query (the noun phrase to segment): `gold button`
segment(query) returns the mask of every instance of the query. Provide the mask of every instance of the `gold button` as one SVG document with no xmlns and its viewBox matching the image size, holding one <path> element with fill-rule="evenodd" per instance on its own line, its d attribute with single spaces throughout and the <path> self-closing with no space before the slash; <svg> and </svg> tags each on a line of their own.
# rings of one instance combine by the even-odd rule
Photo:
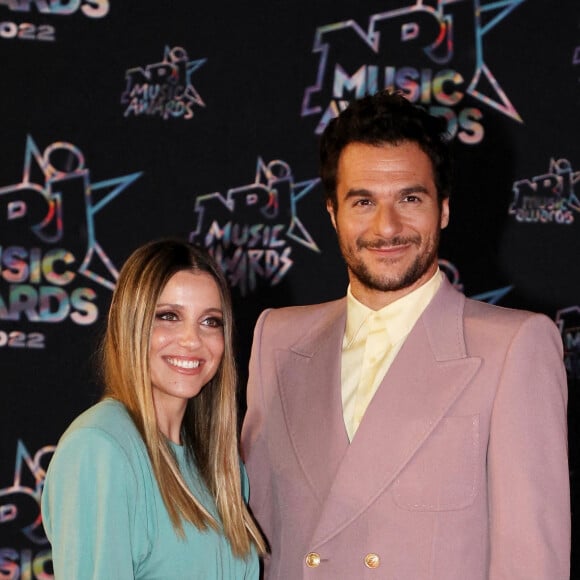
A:
<svg viewBox="0 0 580 580">
<path fill-rule="evenodd" d="M 314 552 L 312 552 L 308 554 L 307 555 L 305 559 L 306 565 L 311 568 L 319 567 L 321 559 L 319 554 Z"/>
<path fill-rule="evenodd" d="M 365 556 L 364 560 L 365 566 L 371 569 L 375 569 L 379 567 L 380 565 L 380 559 L 378 555 L 374 553 L 370 553 Z"/>
</svg>

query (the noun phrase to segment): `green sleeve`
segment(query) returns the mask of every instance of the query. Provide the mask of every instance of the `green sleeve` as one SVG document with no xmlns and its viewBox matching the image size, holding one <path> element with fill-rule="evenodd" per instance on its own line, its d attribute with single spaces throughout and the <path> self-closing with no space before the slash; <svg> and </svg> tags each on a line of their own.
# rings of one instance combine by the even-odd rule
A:
<svg viewBox="0 0 580 580">
<path fill-rule="evenodd" d="M 42 500 L 42 513 L 46 532 L 52 546 L 55 580 L 64 580 L 76 578 L 86 580 L 127 580 L 135 577 L 132 553 L 132 538 L 135 522 L 135 508 L 137 500 L 137 481 L 128 458 L 123 450 L 111 436 L 101 430 L 84 428 L 67 434 L 59 444 L 48 469 Z"/>
</svg>

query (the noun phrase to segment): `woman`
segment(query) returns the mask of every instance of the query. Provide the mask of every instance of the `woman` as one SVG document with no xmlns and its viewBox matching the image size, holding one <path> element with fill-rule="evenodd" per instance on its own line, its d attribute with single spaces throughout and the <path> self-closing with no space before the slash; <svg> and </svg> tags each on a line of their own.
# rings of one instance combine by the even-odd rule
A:
<svg viewBox="0 0 580 580">
<path fill-rule="evenodd" d="M 236 375 L 232 344 L 232 309 L 226 280 L 205 250 L 174 239 L 151 242 L 135 251 L 123 266 L 111 304 L 102 351 L 105 391 L 104 398 L 76 419 L 61 438 L 47 472 L 42 501 L 42 512 L 46 533 L 52 545 L 56 580 L 84 579 L 121 580 L 145 578 L 165 580 L 258 578 L 258 553 L 264 550 L 262 539 L 247 510 L 242 493 L 247 497 L 247 480 L 237 452 Z"/>
</svg>

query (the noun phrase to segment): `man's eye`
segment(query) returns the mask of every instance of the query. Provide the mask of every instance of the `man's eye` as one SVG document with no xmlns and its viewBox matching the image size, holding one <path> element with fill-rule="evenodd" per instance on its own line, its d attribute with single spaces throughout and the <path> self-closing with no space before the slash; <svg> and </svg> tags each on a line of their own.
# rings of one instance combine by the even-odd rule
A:
<svg viewBox="0 0 580 580">
<path fill-rule="evenodd" d="M 354 205 L 357 206 L 367 206 L 372 205 L 372 201 L 368 199 L 364 198 L 366 199 L 361 199 L 356 201 Z"/>
</svg>

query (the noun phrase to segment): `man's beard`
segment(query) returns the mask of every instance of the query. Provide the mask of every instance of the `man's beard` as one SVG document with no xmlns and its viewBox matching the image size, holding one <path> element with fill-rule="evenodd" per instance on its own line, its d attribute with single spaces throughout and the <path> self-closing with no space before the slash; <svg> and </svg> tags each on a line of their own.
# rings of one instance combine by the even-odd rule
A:
<svg viewBox="0 0 580 580">
<path fill-rule="evenodd" d="M 389 275 L 388 272 L 383 274 L 373 274 L 364 262 L 358 255 L 345 250 L 341 243 L 341 251 L 350 272 L 362 285 L 371 290 L 386 292 L 390 292 L 402 290 L 411 286 L 421 278 L 437 261 L 437 255 L 441 230 L 437 230 L 435 236 L 429 239 L 427 246 L 422 254 L 418 254 L 409 267 L 398 276 Z M 420 235 L 406 238 L 396 237 L 388 241 L 365 242 L 364 240 L 357 240 L 356 245 L 357 254 L 365 248 L 377 249 L 383 247 L 388 247 L 407 244 L 411 244 L 420 247 L 421 243 Z M 387 257 L 382 260 L 387 270 L 389 261 L 396 264 L 396 260 Z"/>
</svg>

